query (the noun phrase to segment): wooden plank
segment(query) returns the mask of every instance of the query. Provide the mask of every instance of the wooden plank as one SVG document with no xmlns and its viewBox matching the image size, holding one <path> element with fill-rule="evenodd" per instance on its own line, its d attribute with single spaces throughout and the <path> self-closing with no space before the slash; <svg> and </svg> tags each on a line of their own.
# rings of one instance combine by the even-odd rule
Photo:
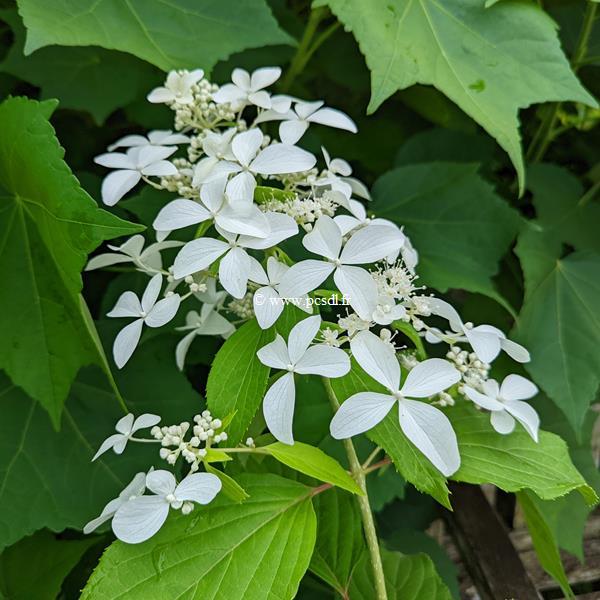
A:
<svg viewBox="0 0 600 600">
<path fill-rule="evenodd" d="M 454 512 L 446 511 L 445 516 L 451 534 L 459 550 L 465 566 L 480 595 L 482 600 L 539 600 L 539 595 L 516 551 L 502 522 L 484 495 L 480 487 L 461 483 L 450 482 Z"/>
</svg>

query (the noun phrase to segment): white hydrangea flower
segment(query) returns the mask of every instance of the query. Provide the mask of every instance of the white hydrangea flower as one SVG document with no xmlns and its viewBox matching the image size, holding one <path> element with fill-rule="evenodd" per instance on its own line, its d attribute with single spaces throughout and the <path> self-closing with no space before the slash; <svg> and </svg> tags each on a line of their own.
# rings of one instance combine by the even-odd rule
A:
<svg viewBox="0 0 600 600">
<path fill-rule="evenodd" d="M 320 285 L 332 274 L 337 287 L 347 299 L 349 303 L 362 319 L 370 320 L 377 305 L 378 297 L 377 285 L 370 273 L 363 268 L 355 265 L 372 263 L 382 259 L 403 244 L 403 236 L 399 230 L 386 226 L 370 225 L 357 231 L 344 243 L 342 234 L 334 220 L 327 216 L 322 216 L 317 221 L 312 231 L 304 236 L 302 243 L 307 250 L 324 257 L 324 261 L 310 259 L 298 262 L 287 271 L 282 278 L 279 291 L 284 297 L 298 297 L 315 289 Z"/>
<path fill-rule="evenodd" d="M 460 380 L 460 373 L 447 361 L 435 358 L 422 361 L 410 370 L 402 386 L 400 387 L 401 370 L 393 348 L 371 332 L 365 331 L 357 333 L 350 343 L 353 356 L 368 375 L 387 388 L 389 393 L 363 392 L 352 395 L 341 406 L 332 419 L 330 426 L 331 435 L 336 439 L 344 439 L 369 430 L 382 421 L 396 403 L 398 403 L 400 427 L 406 436 L 431 462 L 441 472 L 446 476 L 453 474 L 460 467 L 460 457 L 455 433 L 447 417 L 437 408 L 425 402 L 412 400 L 411 398 L 426 398 L 439 393 Z"/>
<path fill-rule="evenodd" d="M 234 135 L 238 132 L 236 128 L 230 128 L 223 132 L 208 131 L 205 135 L 202 142 L 202 150 L 206 156 L 197 162 L 194 169 L 192 184 L 197 187 L 209 179 L 213 171 L 220 161 L 235 161 L 235 157 L 231 149 L 231 143 Z"/>
<path fill-rule="evenodd" d="M 144 250 L 145 239 L 142 235 L 138 234 L 128 239 L 121 246 L 107 245 L 113 252 L 100 254 L 91 258 L 85 268 L 86 271 L 89 271 L 117 264 L 132 262 L 139 270 L 146 271 L 150 270 L 156 271 L 162 269 L 162 261 L 160 253 L 163 250 L 183 246 L 184 242 L 174 241 L 166 241 L 151 244 Z"/>
<path fill-rule="evenodd" d="M 183 247 L 176 257 L 174 265 L 174 277 L 178 279 L 206 269 L 220 258 L 219 269 L 219 280 L 222 286 L 235 298 L 241 299 L 245 295 L 249 278 L 255 267 L 256 260 L 247 253 L 246 249 L 267 249 L 294 235 L 298 232 L 298 226 L 292 218 L 286 215 L 274 213 L 265 213 L 269 223 L 270 231 L 269 235 L 264 238 L 242 235 L 237 235 L 218 229 L 225 240 L 206 237 L 196 239 L 189 242 Z"/>
<path fill-rule="evenodd" d="M 468 341 L 480 360 L 486 363 L 491 363 L 503 349 L 515 361 L 523 363 L 529 362 L 530 358 L 529 352 L 522 346 L 508 339 L 502 331 L 491 325 L 480 325 L 475 327 L 472 323 L 464 323 L 454 308 L 448 303 L 438 298 L 431 297 L 426 300 L 431 313 L 447 319 L 453 332 L 462 337 L 455 337 L 453 341 Z"/>
<path fill-rule="evenodd" d="M 489 379 L 481 385 L 483 393 L 469 386 L 463 386 L 462 390 L 467 397 L 479 406 L 491 412 L 490 420 L 493 427 L 499 434 L 509 434 L 515 429 L 515 419 L 520 422 L 532 439 L 537 442 L 540 419 L 535 409 L 523 401 L 534 397 L 539 391 L 536 385 L 522 376 L 515 374 L 511 374 L 506 377 L 499 387 L 497 380 Z"/>
<path fill-rule="evenodd" d="M 341 111 L 323 106 L 324 101 L 306 102 L 300 101 L 295 103 L 294 108 L 283 113 L 273 109 L 265 111 L 258 115 L 255 124 L 271 121 L 282 121 L 279 128 L 279 137 L 283 143 L 292 145 L 297 143 L 308 129 L 311 122 L 356 133 L 357 127 L 350 117 Z"/>
<path fill-rule="evenodd" d="M 128 135 L 121 138 L 107 148 L 109 152 L 113 152 L 115 149 L 125 147 L 161 146 L 171 146 L 181 144 L 190 144 L 190 138 L 183 134 L 175 133 L 170 130 L 155 130 L 150 132 L 145 136 L 137 134 Z"/>
<path fill-rule="evenodd" d="M 175 103 L 183 105 L 188 105 L 194 103 L 194 97 L 192 91 L 192 87 L 204 77 L 204 71 L 201 69 L 197 69 L 190 72 L 186 70 L 170 71 L 168 75 L 164 86 L 158 87 L 151 91 L 147 96 L 147 100 L 152 103 Z"/>
<path fill-rule="evenodd" d="M 123 504 L 117 510 L 113 518 L 112 525 L 113 531 L 119 540 L 132 544 L 140 543 L 150 538 L 158 532 L 166 520 L 170 509 L 180 510 L 185 502 L 192 502 L 204 505 L 210 503 L 221 489 L 221 481 L 217 476 L 209 473 L 194 473 L 187 476 L 178 485 L 175 478 L 170 472 L 163 470 L 157 470 L 149 473 L 146 477 L 146 488 L 151 491 L 154 495 L 141 495 Z"/>
<path fill-rule="evenodd" d="M 133 353 L 139 341 L 144 324 L 153 328 L 160 327 L 171 321 L 177 312 L 181 299 L 178 294 L 173 294 L 158 301 L 162 280 L 162 274 L 156 274 L 149 282 L 142 296 L 141 303 L 135 292 L 127 291 L 121 294 L 114 307 L 106 316 L 113 317 L 133 317 L 137 319 L 122 329 L 114 340 L 113 349 L 113 354 L 116 365 L 121 368 L 125 365 Z"/>
<path fill-rule="evenodd" d="M 366 200 L 370 200 L 370 195 L 368 190 L 364 184 L 355 178 L 351 177 L 352 169 L 348 162 L 342 159 L 338 158 L 331 159 L 329 154 L 324 147 L 321 148 L 326 164 L 327 168 L 323 176 L 317 179 L 313 184 L 317 187 L 328 187 L 343 194 L 349 200 L 353 194 Z"/>
<path fill-rule="evenodd" d="M 92 532 L 108 520 L 112 519 L 118 509 L 125 503 L 143 494 L 146 488 L 146 474 L 142 472 L 136 474 L 132 480 L 122 491 L 118 497 L 108 502 L 105 506 L 100 515 L 86 524 L 83 529 L 83 534 L 88 534 Z"/>
<path fill-rule="evenodd" d="M 279 293 L 279 285 L 284 274 L 289 270 L 288 266 L 273 257 L 269 257 L 267 261 L 267 266 L 266 273 L 259 263 L 254 264 L 257 268 L 250 275 L 251 280 L 263 286 L 255 291 L 253 298 L 253 309 L 259 325 L 263 329 L 267 329 L 273 325 L 278 319 L 282 313 L 285 305 L 284 300 Z M 312 308 L 308 302 L 308 297 L 305 295 L 295 300 L 294 304 L 303 310 L 308 313 L 312 313 Z"/>
<path fill-rule="evenodd" d="M 270 432 L 281 442 L 290 445 L 294 443 L 292 428 L 295 400 L 295 392 L 294 373 L 318 375 L 331 378 L 340 377 L 348 373 L 350 369 L 350 361 L 348 356 L 343 350 L 324 344 L 310 345 L 317 334 L 321 324 L 321 317 L 317 315 L 302 320 L 294 326 L 290 332 L 287 344 L 279 333 L 274 341 L 261 348 L 257 353 L 259 360 L 268 367 L 288 371 L 271 386 L 263 399 L 263 413 Z"/>
<path fill-rule="evenodd" d="M 162 146 L 147 145 L 129 148 L 126 153 L 106 153 L 95 157 L 94 162 L 105 167 L 117 169 L 104 178 L 101 191 L 103 202 L 110 207 L 114 205 L 141 180 L 142 176 L 164 176 L 177 174 L 177 169 L 173 163 L 164 159 L 170 156 L 176 151 L 176 147 L 170 146 L 166 147 Z"/>
<path fill-rule="evenodd" d="M 161 418 L 159 416 L 151 414 L 143 414 L 134 420 L 134 415 L 130 413 L 118 421 L 115 427 L 117 433 L 110 436 L 104 441 L 92 459 L 93 461 L 112 448 L 116 454 L 122 454 L 128 442 L 137 430 L 148 428 L 153 426 L 160 422 Z"/>
<path fill-rule="evenodd" d="M 239 110 L 247 104 L 253 104 L 264 109 L 270 109 L 272 106 L 270 94 L 263 89 L 278 81 L 282 70 L 278 67 L 264 67 L 256 70 L 250 75 L 246 70 L 239 68 L 234 69 L 232 73 L 232 83 L 226 84 L 220 87 L 218 91 L 212 94 L 213 99 L 217 104 L 227 103 L 231 104 L 234 110 Z"/>
</svg>

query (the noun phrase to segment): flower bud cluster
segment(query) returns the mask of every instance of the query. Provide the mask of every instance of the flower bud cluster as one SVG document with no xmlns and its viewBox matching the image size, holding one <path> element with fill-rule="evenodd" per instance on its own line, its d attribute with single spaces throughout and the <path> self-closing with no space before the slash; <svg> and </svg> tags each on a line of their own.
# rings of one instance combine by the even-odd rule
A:
<svg viewBox="0 0 600 600">
<path fill-rule="evenodd" d="M 243 298 L 239 299 L 233 299 L 227 306 L 228 310 L 243 320 L 247 320 L 254 317 L 253 300 L 253 293 L 247 292 Z"/>
<path fill-rule="evenodd" d="M 446 355 L 447 359 L 454 364 L 461 374 L 461 379 L 464 384 L 477 389 L 481 388 L 481 385 L 489 378 L 490 365 L 481 361 L 474 352 L 469 352 L 457 346 L 452 346 Z"/>
</svg>

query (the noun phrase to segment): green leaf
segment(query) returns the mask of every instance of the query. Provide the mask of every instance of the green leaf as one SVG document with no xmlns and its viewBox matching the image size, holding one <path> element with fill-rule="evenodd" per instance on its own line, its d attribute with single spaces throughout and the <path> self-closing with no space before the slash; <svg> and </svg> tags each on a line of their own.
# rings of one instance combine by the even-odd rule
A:
<svg viewBox="0 0 600 600">
<path fill-rule="evenodd" d="M 14 42 L 4 61 L 0 65 L 0 71 L 12 74 L 40 88 L 42 98 L 58 98 L 62 107 L 90 112 L 97 124 L 102 124 L 107 117 L 118 108 L 125 106 L 139 97 L 144 97 L 150 88 L 160 82 L 160 72 L 149 65 L 129 55 L 94 47 L 63 48 L 54 46 L 42 49 L 26 57 L 23 53 L 25 38 L 25 29 L 16 11 L 0 11 L 0 18 L 10 24 L 15 37 Z"/>
<path fill-rule="evenodd" d="M 444 292 L 451 288 L 460 288 L 488 295 L 506 305 L 493 286 L 491 279 L 497 272 L 499 260 L 508 250 L 520 225 L 520 217 L 505 201 L 495 194 L 491 185 L 482 179 L 475 164 L 441 163 L 434 162 L 405 166 L 390 171 L 377 180 L 373 189 L 373 211 L 377 216 L 390 219 L 405 227 L 407 233 L 419 251 L 418 274 L 425 284 Z"/>
<path fill-rule="evenodd" d="M 559 584 L 566 598 L 571 598 L 575 597 L 571 589 L 562 562 L 557 544 L 550 528 L 546 522 L 543 515 L 540 511 L 528 492 L 519 492 L 517 495 L 519 505 L 523 511 L 526 523 L 539 561 L 544 570 L 554 578 Z"/>
<path fill-rule="evenodd" d="M 108 600 L 126 596 L 131 599 L 142 598 L 146 600 L 183 597 L 189 600 L 206 600 L 220 598 L 231 600 L 263 600 L 267 598 L 290 599 L 295 596 L 301 578 L 307 569 L 315 542 L 316 520 L 311 501 L 312 488 L 273 475 L 247 475 L 239 479 L 250 495 L 243 507 L 222 497 L 206 507 L 197 507 L 192 515 L 171 514 L 167 522 L 156 536 L 141 544 L 132 545 L 116 542 L 106 551 L 83 592 L 82 600 L 101 598 Z"/>
<path fill-rule="evenodd" d="M 484 414 L 462 400 L 458 405 L 447 411 L 458 439 L 461 458 L 461 467 L 451 478 L 455 480 L 476 484 L 491 483 L 508 492 L 515 492 L 525 489 L 531 490 L 542 499 L 549 500 L 560 497 L 577 489 L 590 505 L 598 501 L 596 494 L 573 465 L 565 442 L 558 435 L 540 430 L 538 444 L 519 426 L 511 435 L 500 435 L 491 427 L 488 414 Z"/>
<path fill-rule="evenodd" d="M 48 531 L 40 531 L 33 536 L 25 538 L 9 548 L 5 549 L 0 556 L 0 596 L 12 600 L 55 600 L 59 594 L 64 579 L 76 565 L 86 551 L 97 542 L 97 538 L 89 538 L 81 540 L 60 540 Z"/>
<path fill-rule="evenodd" d="M 333 488 L 324 493 L 316 496 L 313 501 L 317 517 L 317 535 L 316 542 L 309 569 L 334 588 L 342 597 L 347 596 L 349 584 L 357 564 L 366 551 L 366 547 L 363 536 L 361 518 L 357 503 L 353 497 L 339 490 Z"/>
<path fill-rule="evenodd" d="M 451 600 L 452 596 L 447 588 L 438 575 L 430 558 L 426 554 L 407 555 L 382 549 L 381 553 L 385 578 L 388 600 Z M 367 556 L 365 556 L 357 568 L 350 587 L 350 599 L 355 600 L 372 600 L 373 596 L 374 584 L 371 566 Z"/>
<path fill-rule="evenodd" d="M 215 475 L 221 480 L 222 487 L 221 492 L 228 498 L 234 502 L 241 503 L 249 497 L 248 493 L 231 477 L 225 473 L 213 467 L 209 464 L 205 464 L 205 469 L 206 471 Z"/>
<path fill-rule="evenodd" d="M 290 43 L 292 39 L 279 28 L 265 0 L 222 0 L 218 2 L 200 3 L 194 0 L 172 0 L 168 3 L 157 0 L 107 0 L 100 2 L 93 0 L 58 0 L 50 4 L 42 0 L 18 0 L 19 11 L 27 28 L 26 55 L 47 45 L 82 46 L 94 45 L 130 53 L 165 70 L 184 68 L 202 68 L 209 70 L 219 61 L 236 52 L 265 45 Z"/>
<path fill-rule="evenodd" d="M 266 452 L 282 463 L 304 474 L 329 483 L 356 494 L 362 495 L 362 491 L 355 481 L 341 465 L 334 459 L 318 448 L 296 441 L 292 446 L 278 442 L 262 447 L 261 450 Z"/>
<path fill-rule="evenodd" d="M 0 127 L 3 132 L 0 141 L 0 270 L 10 283 L 0 288 L 0 362 L 12 380 L 46 408 L 57 427 L 63 403 L 73 380 L 81 366 L 92 363 L 103 364 L 104 358 L 80 306 L 81 274 L 89 253 L 105 240 L 139 231 L 141 227 L 122 220 L 100 209 L 80 186 L 62 158 L 64 153 L 47 118 L 56 103 L 41 103 L 23 98 L 10 98 L 0 105 Z"/>
<path fill-rule="evenodd" d="M 518 173 L 521 190 L 524 184 L 524 169 L 519 132 L 518 111 L 535 103 L 550 101 L 577 101 L 596 107 L 596 102 L 579 83 L 561 49 L 554 22 L 535 2 L 506 2 L 485 10 L 482 0 L 456 0 L 449 2 L 434 0 L 392 0 L 388 2 L 364 2 L 360 0 L 319 0 L 318 5 L 327 4 L 340 20 L 355 36 L 371 72 L 371 99 L 368 111 L 373 112 L 393 93 L 417 83 L 431 84 L 444 93 L 494 137 L 510 157 Z"/>
<path fill-rule="evenodd" d="M 256 355 L 257 350 L 272 340 L 272 333 L 268 330 L 261 330 L 254 318 L 242 326 L 230 337 L 225 342 L 216 355 L 208 376 L 206 391 L 208 407 L 214 415 L 220 418 L 232 412 L 237 411 L 233 420 L 228 429 L 229 442 L 233 447 L 241 441 L 263 399 L 269 376 L 269 369 L 259 361 Z"/>
</svg>

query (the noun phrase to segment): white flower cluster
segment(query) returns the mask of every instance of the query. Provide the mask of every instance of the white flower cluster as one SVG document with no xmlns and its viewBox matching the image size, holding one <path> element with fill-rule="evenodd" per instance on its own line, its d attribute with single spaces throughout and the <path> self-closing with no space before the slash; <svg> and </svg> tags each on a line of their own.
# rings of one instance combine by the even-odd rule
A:
<svg viewBox="0 0 600 600">
<path fill-rule="evenodd" d="M 452 407 L 458 397 L 490 412 L 492 426 L 503 435 L 512 431 L 517 420 L 536 440 L 539 420 L 534 410 L 523 401 L 538 393 L 534 385 L 518 375 L 509 375 L 500 386 L 488 377 L 491 363 L 502 350 L 519 362 L 529 361 L 529 353 L 493 326 L 464 323 L 450 303 L 424 293 L 417 279 L 418 255 L 404 231 L 393 222 L 367 215 L 369 193 L 344 159 L 333 158 L 322 148 L 324 163 L 319 169 L 316 157 L 297 145 L 309 127 L 322 125 L 356 133 L 356 125 L 341 111 L 285 95 L 271 95 L 267 88 L 278 80 L 281 69 L 271 66 L 251 73 L 235 68 L 231 82 L 220 87 L 205 79 L 202 70 L 170 72 L 164 86 L 151 91 L 148 101 L 166 104 L 174 113 L 174 131 L 153 131 L 146 136 L 125 136 L 95 161 L 114 170 L 102 182 L 103 202 L 113 206 L 142 180 L 155 188 L 178 193 L 157 214 L 153 224 L 157 241 L 145 248 L 140 235 L 89 261 L 88 270 L 126 262 L 152 277 L 140 301 L 133 292 L 124 292 L 108 316 L 134 318 L 116 337 L 112 353 L 119 368 L 133 355 L 144 326 L 159 327 L 172 320 L 184 302 L 200 302 L 199 310 L 189 309 L 176 352 L 177 367 L 184 369 L 187 352 L 197 335 L 230 336 L 239 322 L 255 318 L 263 330 L 275 324 L 289 301 L 311 315 L 318 299 L 343 298 L 348 309 L 335 323 L 322 324 L 320 315 L 308 316 L 293 328 L 286 342 L 280 335 L 256 353 L 261 362 L 284 373 L 269 387 L 262 406 L 268 428 L 278 440 L 292 445 L 296 373 L 340 378 L 351 369 L 348 349 L 361 368 L 386 389 L 386 393 L 364 392 L 347 398 L 331 422 L 331 434 L 342 439 L 375 427 L 397 402 L 401 429 L 410 441 L 446 476 L 456 471 L 461 463 L 455 433 L 442 407 Z M 224 439 L 213 421 L 201 414 L 199 422 L 152 430 L 163 447 L 160 454 L 172 465 L 180 455 L 197 471 L 205 450 L 200 443 Z M 397 354 L 393 331 L 405 328 L 430 344 L 448 343 L 447 357 L 418 360 L 412 353 Z M 313 257 L 294 263 L 278 245 L 302 233 L 301 244 Z M 193 240 L 185 242 L 168 239 L 187 226 L 197 228 Z M 118 430 L 119 444 L 132 438 L 134 422 Z M 163 267 L 162 251 L 178 251 L 171 265 Z M 274 121 L 278 123 L 278 138 L 266 133 Z M 401 384 L 399 357 L 408 373 Z M 448 330 L 436 326 L 442 319 L 448 322 Z M 167 282 L 159 301 L 163 277 Z"/>
</svg>

